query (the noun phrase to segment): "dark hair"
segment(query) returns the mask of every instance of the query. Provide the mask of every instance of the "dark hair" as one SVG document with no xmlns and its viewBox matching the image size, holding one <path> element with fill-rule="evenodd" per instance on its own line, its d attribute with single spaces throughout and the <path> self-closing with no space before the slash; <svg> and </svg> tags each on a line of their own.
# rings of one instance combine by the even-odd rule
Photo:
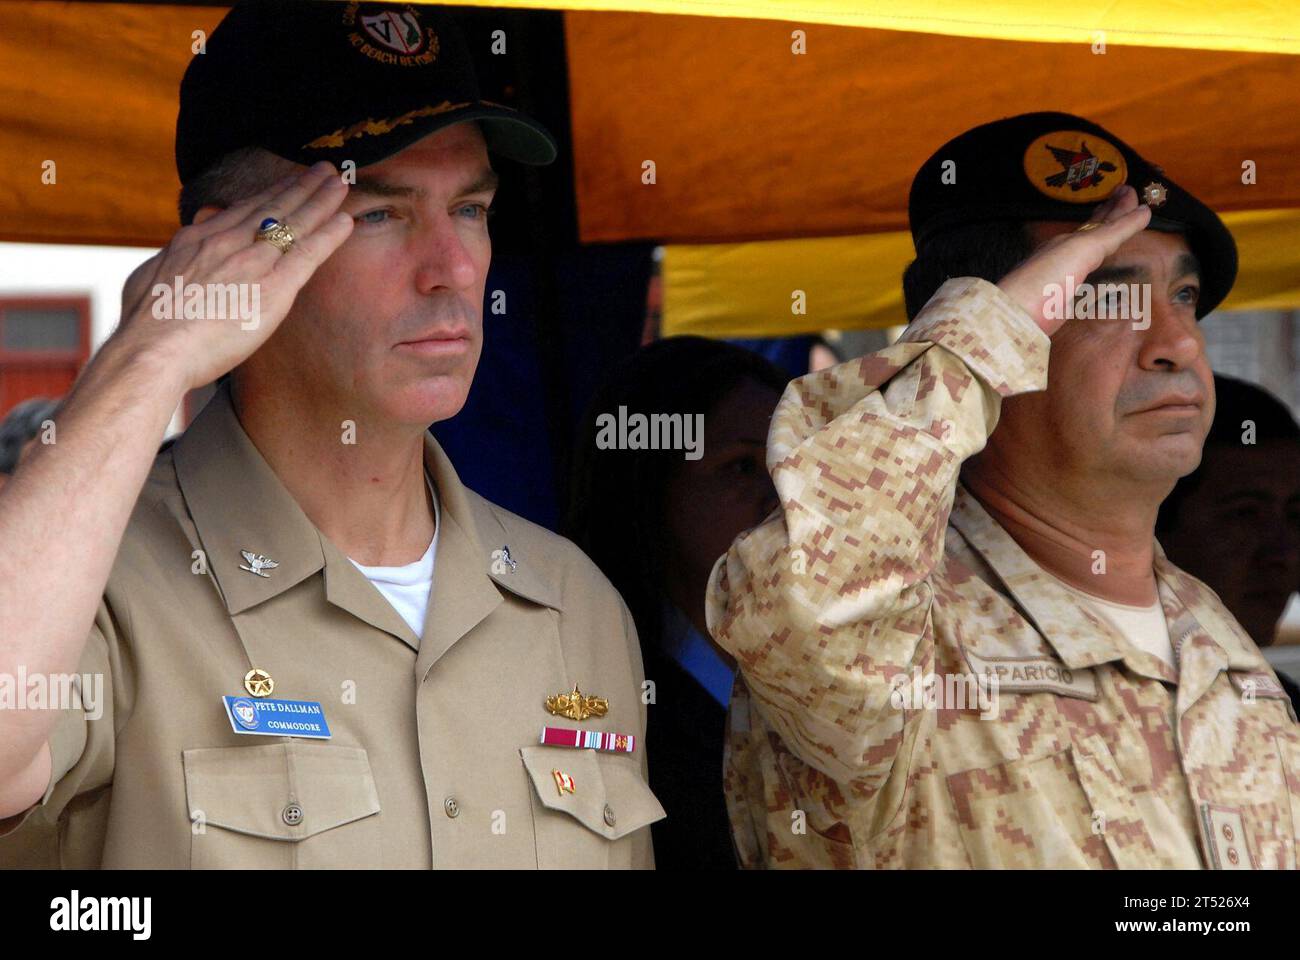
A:
<svg viewBox="0 0 1300 960">
<path fill-rule="evenodd" d="M 259 147 L 245 147 L 227 153 L 183 186 L 179 194 L 178 209 L 180 221 L 183 226 L 190 225 L 201 208 L 208 205 L 229 207 L 265 189 L 297 168 L 296 164 Z"/>
<path fill-rule="evenodd" d="M 1286 405 L 1262 387 L 1230 376 L 1215 373 L 1216 412 L 1204 444 L 1202 463 L 1196 470 L 1179 480 L 1160 508 L 1156 528 L 1158 538 L 1175 528 L 1181 503 L 1199 487 L 1204 475 L 1205 456 L 1215 451 L 1240 450 L 1242 446 L 1243 422 L 1253 422 L 1255 444 L 1272 441 L 1289 442 L 1300 446 L 1300 425 Z"/>
<path fill-rule="evenodd" d="M 946 281 L 954 277 L 973 276 L 995 283 L 1028 257 L 1034 248 L 1023 221 L 1001 220 L 964 224 L 947 229 L 929 238 L 903 273 L 903 287 L 906 311 L 909 320 L 913 319 Z"/>
<path fill-rule="evenodd" d="M 658 644 L 662 626 L 661 605 L 666 594 L 667 536 L 664 521 L 664 497 L 671 472 L 683 459 L 680 451 L 598 449 L 596 417 L 625 406 L 629 413 L 680 413 L 709 415 L 718 402 L 747 379 L 782 393 L 790 378 L 761 356 L 729 343 L 692 336 L 682 336 L 656 341 L 637 352 L 611 370 L 586 409 L 575 448 L 570 502 L 564 532 L 582 547 L 621 593 L 631 612 L 644 645 Z"/>
<path fill-rule="evenodd" d="M 59 406 L 59 401 L 44 397 L 34 397 L 17 404 L 0 422 L 0 474 L 12 474 L 16 469 L 23 447 L 40 433 L 44 422 L 53 418 Z"/>
</svg>

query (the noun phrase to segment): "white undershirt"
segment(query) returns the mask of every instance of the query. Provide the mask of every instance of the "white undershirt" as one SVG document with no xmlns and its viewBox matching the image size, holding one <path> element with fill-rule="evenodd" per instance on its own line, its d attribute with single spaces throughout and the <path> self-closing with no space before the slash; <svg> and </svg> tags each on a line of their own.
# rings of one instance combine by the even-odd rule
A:
<svg viewBox="0 0 1300 960">
<path fill-rule="evenodd" d="M 426 479 L 433 502 L 435 515 L 435 532 L 427 550 L 419 560 L 403 566 L 366 566 L 348 558 L 366 578 L 379 590 L 418 637 L 422 637 L 432 585 L 438 536 L 441 528 L 440 506 L 436 491 L 426 473 Z"/>
<path fill-rule="evenodd" d="M 1171 667 L 1175 666 L 1174 654 L 1163 609 L 1159 600 L 1148 606 L 1135 606 L 1116 603 L 1091 595 L 1048 573 L 1061 586 L 1090 607 L 1094 613 L 1105 620 L 1138 649 L 1151 654 L 1164 661 Z"/>
</svg>

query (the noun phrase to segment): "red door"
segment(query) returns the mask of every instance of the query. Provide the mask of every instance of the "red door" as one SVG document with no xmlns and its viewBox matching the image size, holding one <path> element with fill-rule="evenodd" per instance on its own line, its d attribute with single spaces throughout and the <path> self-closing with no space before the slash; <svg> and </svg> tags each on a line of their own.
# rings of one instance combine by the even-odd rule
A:
<svg viewBox="0 0 1300 960">
<path fill-rule="evenodd" d="M 57 399 L 65 395 L 90 353 L 90 305 L 87 297 L 36 297 L 0 297 L 0 418 L 24 399 L 41 396 Z"/>
</svg>

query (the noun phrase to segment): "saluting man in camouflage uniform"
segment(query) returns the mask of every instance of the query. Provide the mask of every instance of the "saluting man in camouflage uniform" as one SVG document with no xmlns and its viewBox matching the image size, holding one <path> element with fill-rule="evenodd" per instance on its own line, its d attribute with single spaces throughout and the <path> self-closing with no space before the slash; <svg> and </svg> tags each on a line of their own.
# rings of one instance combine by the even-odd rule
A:
<svg viewBox="0 0 1300 960">
<path fill-rule="evenodd" d="M 976 128 L 948 143 L 919 170 L 909 212 L 919 257 L 904 278 L 913 321 L 895 347 L 792 382 L 777 410 L 768 440 L 768 463 L 783 504 L 764 524 L 738 538 L 714 570 L 709 593 L 709 629 L 740 665 L 729 721 L 725 787 L 740 859 L 750 867 L 1295 867 L 1300 806 L 1300 739 L 1288 701 L 1259 650 L 1208 588 L 1167 561 L 1152 535 L 1157 508 L 1178 478 L 1195 468 L 1215 405 L 1199 320 L 1225 298 L 1236 275 L 1235 245 L 1218 217 L 1119 139 L 1081 117 L 1032 113 Z"/>
</svg>

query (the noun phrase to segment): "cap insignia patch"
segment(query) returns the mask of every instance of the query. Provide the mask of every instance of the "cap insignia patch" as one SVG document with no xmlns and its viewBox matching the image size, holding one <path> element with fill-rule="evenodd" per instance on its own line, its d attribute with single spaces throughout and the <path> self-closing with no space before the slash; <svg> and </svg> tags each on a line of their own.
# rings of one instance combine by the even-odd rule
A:
<svg viewBox="0 0 1300 960">
<path fill-rule="evenodd" d="M 409 4 L 402 9 L 384 9 L 372 14 L 358 13 L 359 2 L 349 2 L 343 10 L 342 24 L 351 30 L 348 36 L 349 43 L 366 57 L 383 63 L 402 66 L 417 66 L 430 64 L 436 59 L 439 48 L 438 38 L 433 29 L 424 27 L 420 22 L 417 10 Z"/>
</svg>

